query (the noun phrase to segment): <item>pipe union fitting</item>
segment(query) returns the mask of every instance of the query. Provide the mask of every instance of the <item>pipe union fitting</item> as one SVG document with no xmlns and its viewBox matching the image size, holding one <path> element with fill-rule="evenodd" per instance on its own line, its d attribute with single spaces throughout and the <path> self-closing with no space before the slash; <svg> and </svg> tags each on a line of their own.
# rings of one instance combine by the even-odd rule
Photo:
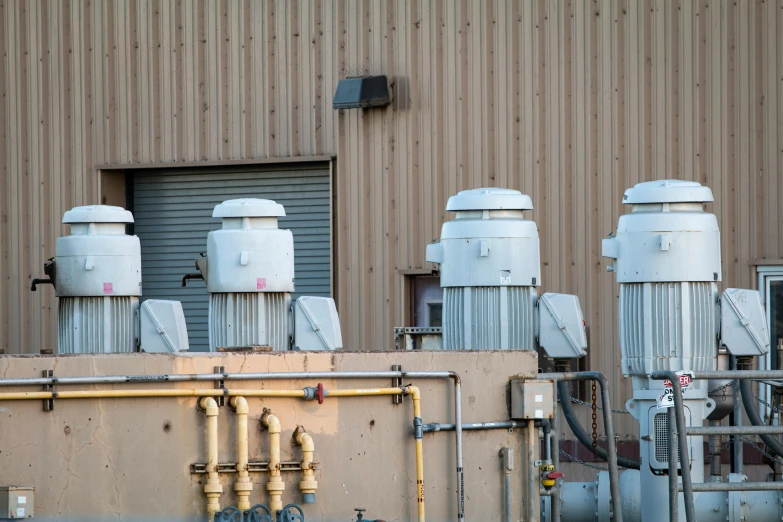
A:
<svg viewBox="0 0 783 522">
<path fill-rule="evenodd" d="M 223 490 L 223 488 L 221 484 L 212 484 L 208 483 L 204 485 L 204 492 L 207 494 L 222 494 Z"/>
<path fill-rule="evenodd" d="M 253 486 L 252 482 L 236 482 L 234 486 L 234 490 L 238 493 L 243 492 L 248 492 L 252 491 L 253 487 Z"/>
<path fill-rule="evenodd" d="M 280 481 L 281 482 L 271 482 L 271 481 L 267 483 L 266 487 L 267 491 L 272 492 L 282 492 L 285 490 L 285 486 L 284 482 Z"/>
</svg>

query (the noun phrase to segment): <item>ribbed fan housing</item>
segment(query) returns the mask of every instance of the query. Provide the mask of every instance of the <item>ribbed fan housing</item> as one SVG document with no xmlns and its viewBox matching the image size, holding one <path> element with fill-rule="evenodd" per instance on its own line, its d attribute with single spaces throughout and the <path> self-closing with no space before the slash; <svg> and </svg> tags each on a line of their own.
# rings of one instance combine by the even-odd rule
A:
<svg viewBox="0 0 783 522">
<path fill-rule="evenodd" d="M 289 339 L 290 333 L 289 324 L 291 297 L 289 293 L 214 293 L 210 294 L 209 319 L 210 350 L 215 351 L 221 347 L 256 346 L 271 346 L 274 351 L 287 351 L 289 347 Z"/>
<path fill-rule="evenodd" d="M 137 343 L 136 319 L 139 306 L 139 298 L 130 296 L 114 297 L 59 297 L 58 346 L 58 353 L 120 353 L 136 351 Z"/>
<path fill-rule="evenodd" d="M 678 282 L 674 283 L 633 283 L 620 285 L 620 336 L 623 370 L 625 375 L 648 375 L 655 370 L 683 370 L 706 371 L 716 369 L 717 341 L 719 333 L 717 284 L 713 283 Z"/>
<path fill-rule="evenodd" d="M 500 287 L 444 287 L 443 345 L 446 350 L 481 349 L 535 349 L 536 327 L 537 322 L 535 317 L 537 294 L 535 287 L 523 287 L 504 286 Z"/>
</svg>

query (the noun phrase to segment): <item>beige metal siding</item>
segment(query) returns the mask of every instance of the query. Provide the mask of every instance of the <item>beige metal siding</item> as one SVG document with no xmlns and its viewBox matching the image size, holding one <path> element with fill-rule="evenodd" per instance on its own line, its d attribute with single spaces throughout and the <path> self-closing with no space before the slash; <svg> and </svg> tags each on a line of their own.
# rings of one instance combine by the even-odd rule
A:
<svg viewBox="0 0 783 522">
<path fill-rule="evenodd" d="M 591 365 L 613 376 L 615 402 L 628 394 L 620 383 L 616 307 L 618 288 L 604 271 L 598 240 L 616 226 L 623 189 L 637 182 L 666 176 L 700 180 L 713 188 L 723 236 L 724 286 L 755 286 L 750 260 L 783 258 L 780 230 L 783 220 L 783 1 L 450 1 L 172 1 L 0 0 L 1 101 L 0 268 L 0 346 L 11 352 L 35 352 L 56 342 L 51 288 L 31 294 L 27 288 L 53 250 L 62 212 L 74 205 L 100 201 L 98 165 L 236 159 L 336 154 L 337 234 L 337 294 L 347 345 L 354 349 L 388 348 L 404 314 L 403 279 L 397 270 L 424 267 L 424 246 L 439 233 L 447 197 L 459 190 L 488 184 L 518 188 L 533 196 L 536 209 L 531 215 L 541 229 L 544 290 L 578 293 L 592 329 Z M 395 100 L 389 109 L 332 111 L 331 101 L 337 81 L 349 70 L 389 75 Z"/>
</svg>

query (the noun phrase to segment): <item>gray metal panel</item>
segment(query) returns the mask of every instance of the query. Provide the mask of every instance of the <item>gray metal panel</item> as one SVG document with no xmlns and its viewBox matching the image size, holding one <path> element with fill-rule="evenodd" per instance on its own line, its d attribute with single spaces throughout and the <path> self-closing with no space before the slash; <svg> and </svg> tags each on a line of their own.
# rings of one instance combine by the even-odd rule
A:
<svg viewBox="0 0 783 522">
<path fill-rule="evenodd" d="M 186 317 L 191 351 L 207 351 L 209 347 L 208 326 L 208 295 L 202 281 L 190 281 L 185 289 L 179 285 L 182 274 L 195 272 L 194 260 L 199 253 L 206 253 L 207 234 L 221 226 L 220 219 L 211 217 L 214 206 L 225 200 L 246 197 L 272 199 L 283 205 L 287 215 L 279 219 L 279 227 L 292 230 L 295 247 L 295 272 L 296 292 L 292 296 L 307 295 L 331 297 L 331 242 L 330 237 L 331 207 L 329 171 L 328 164 L 265 167 L 235 167 L 200 169 L 171 169 L 140 172 L 134 175 L 132 208 L 135 218 L 134 233 L 140 237 L 142 253 L 142 299 L 168 299 L 181 301 Z"/>
</svg>

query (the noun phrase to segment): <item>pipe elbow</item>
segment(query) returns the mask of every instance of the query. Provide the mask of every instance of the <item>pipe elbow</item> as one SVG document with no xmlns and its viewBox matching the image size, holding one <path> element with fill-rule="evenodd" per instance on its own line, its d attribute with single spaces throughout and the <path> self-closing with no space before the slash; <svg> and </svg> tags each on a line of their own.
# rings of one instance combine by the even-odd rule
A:
<svg viewBox="0 0 783 522">
<path fill-rule="evenodd" d="M 281 433 L 281 425 L 279 419 L 267 409 L 262 415 L 261 420 L 264 425 L 265 425 L 270 433 Z"/>
<path fill-rule="evenodd" d="M 302 452 L 314 452 L 314 443 L 312 437 L 303 429 L 298 433 L 296 433 L 295 440 L 296 444 L 302 447 Z M 298 426 L 297 430 L 300 428 Z"/>
<path fill-rule="evenodd" d="M 249 414 L 249 408 L 247 400 L 241 396 L 232 397 L 230 402 L 232 407 L 234 408 L 237 414 L 242 414 L 246 415 Z"/>
<path fill-rule="evenodd" d="M 417 386 L 409 385 L 405 387 L 405 392 L 407 395 L 411 395 L 414 400 L 419 400 L 421 399 L 421 395 L 420 390 Z"/>
<path fill-rule="evenodd" d="M 219 416 L 219 408 L 216 400 L 212 397 L 203 397 L 199 402 L 200 407 L 205 410 L 207 417 L 215 416 Z"/>
</svg>

